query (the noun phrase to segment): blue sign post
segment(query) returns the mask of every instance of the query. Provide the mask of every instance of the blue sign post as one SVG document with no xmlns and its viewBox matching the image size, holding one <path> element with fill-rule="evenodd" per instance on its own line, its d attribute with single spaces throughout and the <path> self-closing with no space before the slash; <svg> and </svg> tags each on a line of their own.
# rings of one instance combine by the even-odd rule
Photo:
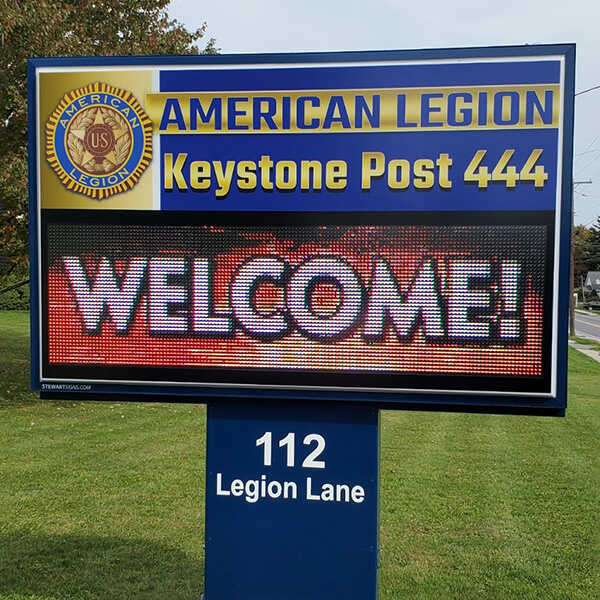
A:
<svg viewBox="0 0 600 600">
<path fill-rule="evenodd" d="M 232 404 L 214 403 L 208 405 L 206 504 L 206 600 L 375 600 L 377 595 L 379 460 L 379 410 L 370 408 L 290 403 L 252 402 Z"/>
</svg>

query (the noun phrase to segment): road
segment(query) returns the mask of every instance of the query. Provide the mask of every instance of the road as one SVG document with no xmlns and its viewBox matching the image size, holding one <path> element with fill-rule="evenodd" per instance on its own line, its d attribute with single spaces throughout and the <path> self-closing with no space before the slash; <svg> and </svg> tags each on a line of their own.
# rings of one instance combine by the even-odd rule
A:
<svg viewBox="0 0 600 600">
<path fill-rule="evenodd" d="M 588 337 L 596 339 L 600 342 L 600 315 L 594 312 L 590 311 L 583 312 L 575 311 L 575 329 L 578 335 L 584 337 Z"/>
</svg>

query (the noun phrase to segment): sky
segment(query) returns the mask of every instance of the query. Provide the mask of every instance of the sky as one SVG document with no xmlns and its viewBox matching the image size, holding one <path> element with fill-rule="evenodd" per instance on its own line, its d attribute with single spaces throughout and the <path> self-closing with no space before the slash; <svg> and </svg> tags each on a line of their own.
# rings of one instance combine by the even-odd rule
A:
<svg viewBox="0 0 600 600">
<path fill-rule="evenodd" d="M 575 186 L 575 224 L 594 225 L 600 212 L 600 89 L 580 93 L 600 84 L 600 0 L 507 0 L 488 2 L 481 0 L 303 0 L 292 2 L 284 0 L 214 0 L 208 3 L 197 0 L 172 0 L 168 13 L 192 31 L 207 22 L 207 38 L 215 38 L 222 54 L 372 50 L 389 50 L 537 44 L 575 43 L 577 47 L 574 178 Z"/>
</svg>

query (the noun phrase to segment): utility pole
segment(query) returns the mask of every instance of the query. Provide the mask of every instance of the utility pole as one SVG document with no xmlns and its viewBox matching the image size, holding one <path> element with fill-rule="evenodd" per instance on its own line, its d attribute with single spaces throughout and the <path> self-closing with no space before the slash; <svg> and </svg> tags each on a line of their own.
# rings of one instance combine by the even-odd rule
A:
<svg viewBox="0 0 600 600">
<path fill-rule="evenodd" d="M 592 184 L 591 180 L 586 181 L 573 181 L 571 190 L 572 194 L 571 201 L 571 232 L 570 255 L 570 297 L 569 310 L 570 322 L 569 331 L 571 336 L 576 335 L 575 326 L 575 312 L 574 289 L 574 244 L 573 240 L 574 222 L 574 192 L 577 185 L 588 184 Z"/>
</svg>

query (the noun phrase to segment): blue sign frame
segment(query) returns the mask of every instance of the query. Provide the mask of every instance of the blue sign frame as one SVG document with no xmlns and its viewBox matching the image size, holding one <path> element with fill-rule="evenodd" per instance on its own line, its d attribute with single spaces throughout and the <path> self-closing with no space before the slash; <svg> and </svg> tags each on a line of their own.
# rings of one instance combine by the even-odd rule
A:
<svg viewBox="0 0 600 600">
<path fill-rule="evenodd" d="M 563 415 L 566 407 L 572 142 L 575 50 L 574 45 L 308 54 L 33 59 L 29 62 L 30 228 L 32 311 L 32 386 L 45 396 L 93 398 L 141 393 L 183 401 L 192 396 L 361 401 L 392 408 Z"/>
</svg>

